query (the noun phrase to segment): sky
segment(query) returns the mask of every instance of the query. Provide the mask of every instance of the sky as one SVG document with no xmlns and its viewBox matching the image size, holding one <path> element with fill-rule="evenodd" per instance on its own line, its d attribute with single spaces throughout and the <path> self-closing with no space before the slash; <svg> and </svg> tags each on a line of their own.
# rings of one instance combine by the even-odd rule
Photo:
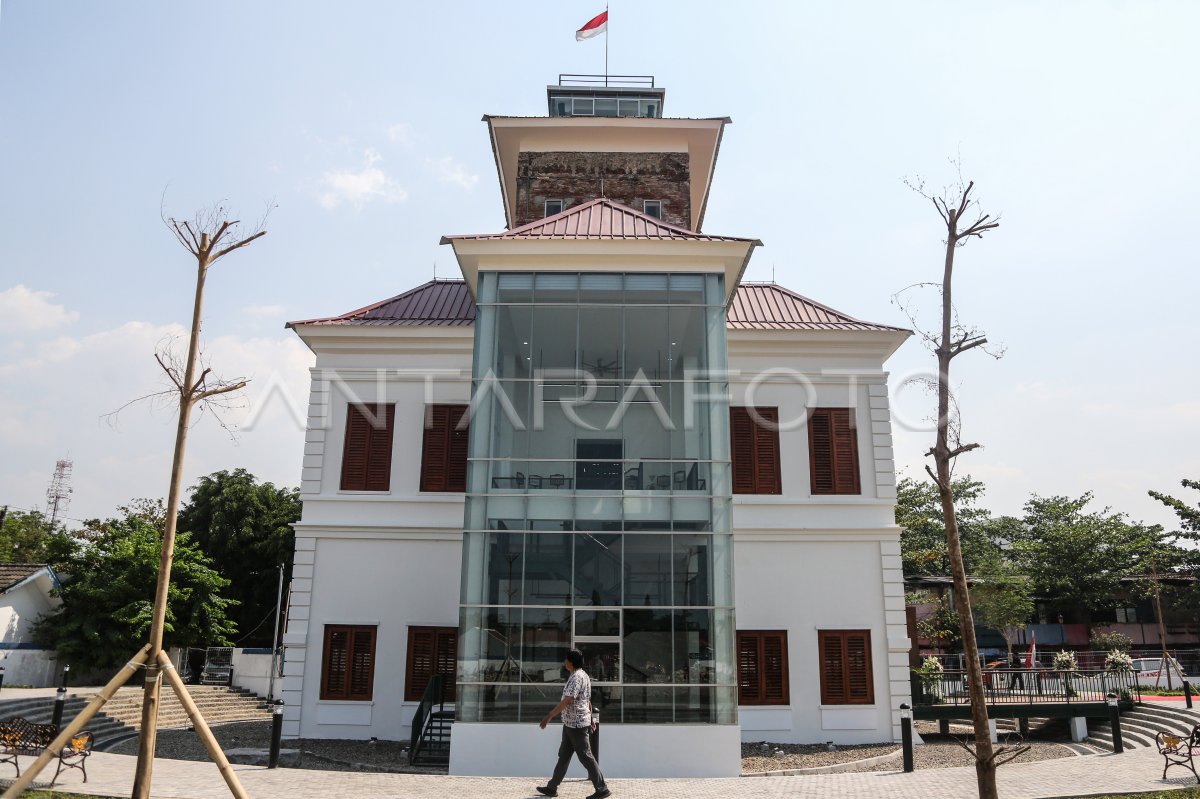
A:
<svg viewBox="0 0 1200 799">
<path fill-rule="evenodd" d="M 69 521 L 109 515 L 131 498 L 166 496 L 174 432 L 171 407 L 127 401 L 165 387 L 153 355 L 156 345 L 187 334 L 195 264 L 165 228 L 159 214 L 183 217 L 221 201 L 252 225 L 269 209 L 266 237 L 214 266 L 205 296 L 205 352 L 219 374 L 252 378 L 243 402 L 223 419 L 203 417 L 192 428 L 184 480 L 239 466 L 279 485 L 298 485 L 310 354 L 284 322 L 343 312 L 458 272 L 442 234 L 502 231 L 504 215 L 482 114 L 545 115 L 545 87 L 564 73 L 603 73 L 604 37 L 577 44 L 572 33 L 602 8 L 600 2 L 317 3 L 133 2 L 94 4 L 5 0 L 0 8 L 0 505 L 40 508 L 57 459 L 74 461 Z M 958 252 L 955 298 L 960 315 L 1005 350 L 999 361 L 975 351 L 954 362 L 964 440 L 983 444 L 957 466 L 987 484 L 987 507 L 1016 514 L 1030 495 L 1083 495 L 1139 520 L 1173 525 L 1176 517 L 1146 495 L 1149 488 L 1200 501 L 1178 481 L 1200 475 L 1200 377 L 1197 368 L 1195 186 L 1200 185 L 1198 4 L 1185 2 L 845 2 L 724 3 L 611 0 L 608 71 L 653 76 L 667 91 L 667 116 L 730 116 L 706 212 L 706 232 L 761 238 L 746 278 L 777 282 L 860 319 L 911 326 L 891 297 L 906 286 L 940 277 L 944 230 L 932 207 L 904 183 L 922 180 L 934 191 L 963 177 L 975 181 L 982 210 L 1000 216 L 1001 227 Z M 901 384 L 932 365 L 932 356 L 913 338 L 890 361 L 900 475 L 922 476 L 932 398 Z"/>
</svg>

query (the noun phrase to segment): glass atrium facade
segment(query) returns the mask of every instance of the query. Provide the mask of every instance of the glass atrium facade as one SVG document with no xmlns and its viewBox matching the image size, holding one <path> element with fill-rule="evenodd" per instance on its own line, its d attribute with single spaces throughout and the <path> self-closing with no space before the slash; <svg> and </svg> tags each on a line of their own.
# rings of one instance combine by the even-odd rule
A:
<svg viewBox="0 0 1200 799">
<path fill-rule="evenodd" d="M 469 722 L 531 722 L 540 719 L 558 702 L 566 675 L 561 662 L 567 648 L 581 649 L 594 685 L 593 702 L 605 723 L 735 724 L 736 718 L 731 518 L 724 288 L 721 274 L 513 273 L 482 272 L 479 279 L 459 639 L 457 720 Z"/>
</svg>

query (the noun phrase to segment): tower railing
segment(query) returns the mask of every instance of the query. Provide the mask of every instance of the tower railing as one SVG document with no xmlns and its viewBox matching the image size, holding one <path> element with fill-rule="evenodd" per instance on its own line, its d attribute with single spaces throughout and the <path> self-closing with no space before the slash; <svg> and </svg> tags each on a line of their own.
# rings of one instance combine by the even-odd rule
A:
<svg viewBox="0 0 1200 799">
<path fill-rule="evenodd" d="M 646 88 L 655 88 L 655 76 L 629 75 L 570 74 L 559 73 L 558 80 L 558 86 L 595 86 L 599 85 L 607 87 L 613 85 Z"/>
</svg>

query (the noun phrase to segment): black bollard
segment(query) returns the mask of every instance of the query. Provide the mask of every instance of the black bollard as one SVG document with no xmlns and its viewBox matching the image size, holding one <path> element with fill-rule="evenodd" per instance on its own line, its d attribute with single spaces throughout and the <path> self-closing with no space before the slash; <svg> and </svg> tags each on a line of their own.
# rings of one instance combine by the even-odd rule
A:
<svg viewBox="0 0 1200 799">
<path fill-rule="evenodd" d="M 5 668 L 2 666 L 0 666 L 0 688 L 2 688 L 4 676 Z"/>
<path fill-rule="evenodd" d="M 911 709 L 908 704 L 902 703 L 899 708 L 900 709 L 903 758 L 903 772 L 908 773 L 913 772 L 914 768 L 912 726 Z"/>
<path fill-rule="evenodd" d="M 1107 701 L 1112 732 L 1113 748 L 1114 754 L 1119 754 L 1123 753 L 1123 743 L 1120 722 L 1120 715 L 1118 698 L 1115 694 L 1110 692 L 1107 696 Z"/>
<path fill-rule="evenodd" d="M 272 728 L 268 768 L 273 769 L 277 767 L 279 758 L 283 723 L 283 703 L 280 699 L 274 707 L 272 717 Z"/>
<path fill-rule="evenodd" d="M 52 719 L 52 724 L 56 730 L 61 729 L 61 725 L 66 698 L 66 688 L 60 686 L 57 690 Z"/>
<path fill-rule="evenodd" d="M 1193 702 L 1190 681 L 1184 680 L 1183 684 L 1185 701 L 1187 709 L 1193 709 Z M 2 669 L 0 669 L 0 678 L 2 678 Z"/>
</svg>

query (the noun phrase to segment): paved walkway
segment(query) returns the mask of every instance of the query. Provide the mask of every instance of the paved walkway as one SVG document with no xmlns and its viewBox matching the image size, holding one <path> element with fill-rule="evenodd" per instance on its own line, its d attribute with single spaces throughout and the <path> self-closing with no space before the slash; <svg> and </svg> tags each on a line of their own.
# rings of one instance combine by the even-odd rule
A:
<svg viewBox="0 0 1200 799">
<path fill-rule="evenodd" d="M 781 777 L 750 777 L 719 779 L 610 779 L 615 799 L 715 799 L 727 797 L 782 797 L 838 799 L 966 799 L 976 795 L 973 768 L 929 769 L 913 773 L 881 772 Z M 235 766 L 238 775 L 252 799 L 324 799 L 341 796 L 356 799 L 463 796 L 514 799 L 535 797 L 535 780 L 519 778 L 479 778 L 302 770 Z M 1196 784 L 1192 775 L 1175 768 L 1167 781 L 1161 781 L 1162 761 L 1154 750 L 1140 749 L 1118 755 L 1085 756 L 1004 766 L 1000 769 L 1000 795 L 1005 799 L 1037 799 L 1178 788 Z M 217 799 L 230 796 L 214 764 L 160 759 L 155 764 L 152 796 L 164 799 Z M 105 796 L 129 796 L 135 757 L 96 752 L 89 761 L 89 782 L 83 786 L 77 773 L 66 774 L 57 790 L 85 792 Z M 591 792 L 590 782 L 567 780 L 559 790 L 563 799 L 581 799 Z"/>
</svg>

